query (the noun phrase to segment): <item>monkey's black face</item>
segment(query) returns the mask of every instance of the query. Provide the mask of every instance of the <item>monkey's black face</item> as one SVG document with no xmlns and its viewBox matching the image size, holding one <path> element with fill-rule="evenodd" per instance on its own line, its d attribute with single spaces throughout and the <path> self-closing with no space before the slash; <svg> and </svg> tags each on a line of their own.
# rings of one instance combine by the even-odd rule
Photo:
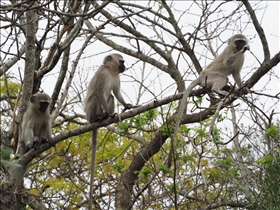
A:
<svg viewBox="0 0 280 210">
<path fill-rule="evenodd" d="M 237 51 L 238 51 L 242 50 L 245 45 L 246 45 L 246 41 L 244 40 L 236 40 L 235 43 Z"/>
<path fill-rule="evenodd" d="M 125 68 L 124 61 L 125 60 L 120 60 L 119 63 L 119 69 L 120 73 L 123 73 L 124 72 L 126 67 Z"/>
<path fill-rule="evenodd" d="M 41 113 L 45 113 L 45 112 L 47 109 L 49 105 L 49 102 L 40 102 L 40 105 L 39 109 Z"/>
</svg>

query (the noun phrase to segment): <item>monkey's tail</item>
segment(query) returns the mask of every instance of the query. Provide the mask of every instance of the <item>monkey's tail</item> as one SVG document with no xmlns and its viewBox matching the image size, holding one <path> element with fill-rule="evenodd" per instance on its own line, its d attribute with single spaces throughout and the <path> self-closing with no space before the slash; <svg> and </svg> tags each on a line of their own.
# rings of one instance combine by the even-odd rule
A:
<svg viewBox="0 0 280 210">
<path fill-rule="evenodd" d="M 186 110 L 187 106 L 187 100 L 193 88 L 197 85 L 198 85 L 199 81 L 199 78 L 198 78 L 192 82 L 191 83 L 185 91 L 182 98 L 180 103 L 177 117 L 175 126 L 174 131 L 173 137 L 175 138 L 176 134 L 177 136 L 178 131 L 181 121 L 182 115 L 183 117 L 184 110 Z"/>
<path fill-rule="evenodd" d="M 93 209 L 92 208 L 93 192 L 93 183 L 94 179 L 95 163 L 96 158 L 97 142 L 97 129 L 93 129 L 92 132 L 92 150 L 91 165 L 91 169 L 90 184 L 90 188 L 89 205 L 89 210 Z"/>
<path fill-rule="evenodd" d="M 178 114 L 178 119 L 176 120 L 181 120 L 181 119 L 183 115 L 183 113 L 187 106 L 187 100 L 191 92 L 194 88 L 197 84 L 198 86 L 199 79 L 197 79 L 193 81 L 188 87 L 184 93 L 179 107 Z"/>
<path fill-rule="evenodd" d="M 174 151 L 176 146 L 176 136 L 178 132 L 180 124 L 181 124 L 181 119 L 183 115 L 185 109 L 186 111 L 187 107 L 187 100 L 192 90 L 195 86 L 199 84 L 199 78 L 198 78 L 192 82 L 184 92 L 183 96 L 180 102 L 178 111 L 177 118 L 175 118 L 176 124 L 175 122 L 174 132 L 172 136 L 171 135 L 172 146 L 171 146 L 169 155 L 168 160 L 168 167 L 170 167 L 172 163 L 172 156 L 174 155 Z"/>
</svg>

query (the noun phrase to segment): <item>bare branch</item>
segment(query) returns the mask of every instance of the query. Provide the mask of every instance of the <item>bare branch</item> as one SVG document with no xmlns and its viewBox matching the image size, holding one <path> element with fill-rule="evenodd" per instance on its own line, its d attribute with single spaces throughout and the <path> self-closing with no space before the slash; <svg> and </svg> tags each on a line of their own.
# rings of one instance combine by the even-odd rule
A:
<svg viewBox="0 0 280 210">
<path fill-rule="evenodd" d="M 264 56 L 264 61 L 266 61 L 270 59 L 270 53 L 266 37 L 263 29 L 259 23 L 258 19 L 255 14 L 255 13 L 248 0 L 244 0 L 242 1 L 244 5 L 249 13 L 252 20 L 255 28 L 258 34 L 263 46 Z"/>
</svg>

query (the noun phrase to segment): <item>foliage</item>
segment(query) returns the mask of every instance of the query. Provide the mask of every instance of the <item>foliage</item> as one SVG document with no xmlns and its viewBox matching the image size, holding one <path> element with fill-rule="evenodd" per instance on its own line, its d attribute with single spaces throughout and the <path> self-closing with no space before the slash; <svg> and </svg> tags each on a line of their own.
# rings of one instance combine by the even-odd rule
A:
<svg viewBox="0 0 280 210">
<path fill-rule="evenodd" d="M 280 151 L 278 148 L 278 151 L 275 151 L 275 156 L 267 155 L 261 160 L 257 161 L 264 169 L 263 173 L 261 175 L 259 182 L 259 187 L 258 189 L 254 191 L 254 196 L 251 200 L 252 206 L 256 206 L 256 208 L 261 209 L 275 210 L 279 208 L 280 204 Z M 260 192 L 256 191 L 260 189 Z"/>
<path fill-rule="evenodd" d="M 265 134 L 269 137 L 276 139 L 280 140 L 278 139 L 280 139 L 280 130 L 279 125 L 274 125 L 272 124 L 265 132 Z"/>
</svg>

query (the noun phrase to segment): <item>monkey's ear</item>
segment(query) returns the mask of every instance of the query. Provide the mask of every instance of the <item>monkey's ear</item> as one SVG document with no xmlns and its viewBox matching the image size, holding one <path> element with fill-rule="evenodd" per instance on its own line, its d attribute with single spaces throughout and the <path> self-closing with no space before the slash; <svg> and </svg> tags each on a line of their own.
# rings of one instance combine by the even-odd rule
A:
<svg viewBox="0 0 280 210">
<path fill-rule="evenodd" d="M 36 102 L 35 101 L 36 96 L 32 95 L 34 96 L 31 96 L 30 101 L 32 103 Z"/>
<path fill-rule="evenodd" d="M 105 62 L 109 62 L 113 60 L 113 57 L 110 55 L 108 55 L 105 60 L 107 61 Z"/>
</svg>

